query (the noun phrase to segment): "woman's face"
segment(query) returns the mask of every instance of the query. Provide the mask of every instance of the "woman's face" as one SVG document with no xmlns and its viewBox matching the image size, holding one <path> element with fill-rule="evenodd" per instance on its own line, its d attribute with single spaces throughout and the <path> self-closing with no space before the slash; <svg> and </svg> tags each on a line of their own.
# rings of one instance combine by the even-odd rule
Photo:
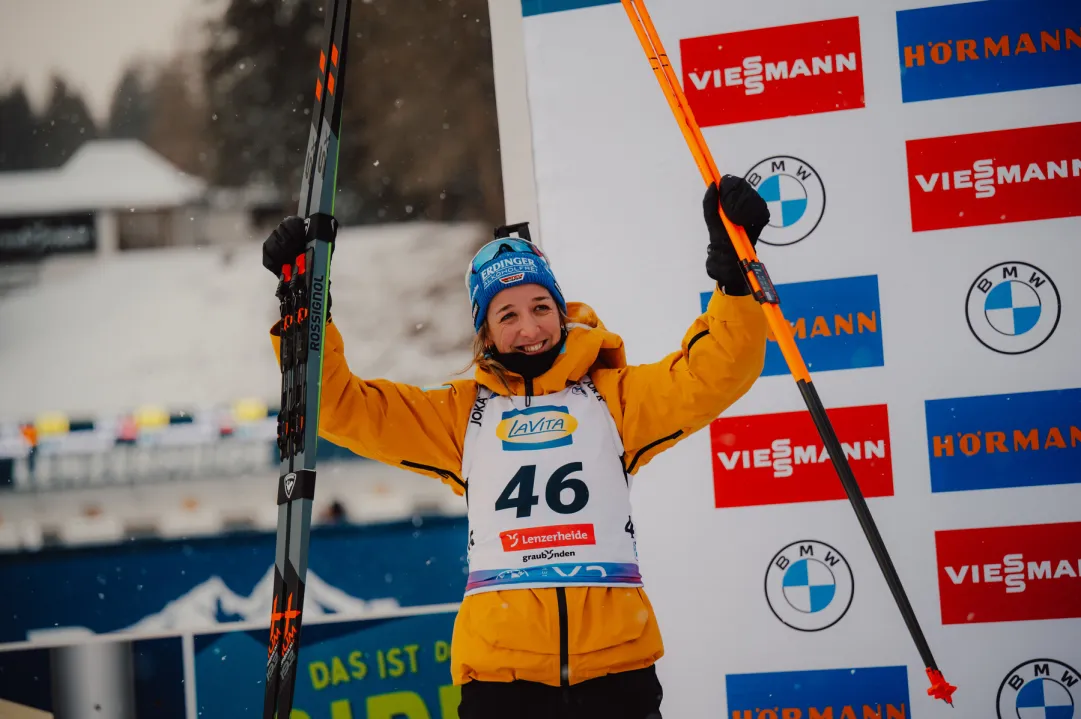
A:
<svg viewBox="0 0 1081 719">
<path fill-rule="evenodd" d="M 528 354 L 537 354 L 550 349 L 558 343 L 561 335 L 561 328 L 558 306 L 547 289 L 537 284 L 526 284 L 503 290 L 497 294 L 489 305 L 487 320 L 489 332 L 498 353 L 522 352 Z"/>
</svg>

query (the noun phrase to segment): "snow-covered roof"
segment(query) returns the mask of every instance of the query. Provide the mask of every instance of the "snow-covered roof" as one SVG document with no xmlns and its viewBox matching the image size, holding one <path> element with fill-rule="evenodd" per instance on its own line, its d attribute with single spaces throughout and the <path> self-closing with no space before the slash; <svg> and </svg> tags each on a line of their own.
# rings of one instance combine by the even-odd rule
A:
<svg viewBox="0 0 1081 719">
<path fill-rule="evenodd" d="M 279 313 L 275 279 L 261 266 L 261 241 L 232 247 L 170 248 L 126 252 L 105 258 L 56 256 L 43 262 L 40 282 L 0 298 L 0 421 L 21 421 L 55 410 L 82 417 L 130 411 L 145 405 L 198 409 L 255 396 L 276 405 L 281 381 L 268 334 Z M 340 229 L 331 269 L 332 314 L 344 340 L 350 369 L 357 375 L 426 385 L 442 383 L 470 363 L 472 324 L 463 277 L 468 259 L 489 233 L 476 224 L 419 223 Z"/>
<path fill-rule="evenodd" d="M 205 182 L 181 171 L 143 143 L 136 140 L 95 140 L 84 143 L 62 167 L 56 169 L 14 172 L 0 172 L 0 217 L 48 215 L 72 212 L 88 212 L 105 209 L 149 209 L 177 207 L 199 199 L 205 191 Z"/>
</svg>

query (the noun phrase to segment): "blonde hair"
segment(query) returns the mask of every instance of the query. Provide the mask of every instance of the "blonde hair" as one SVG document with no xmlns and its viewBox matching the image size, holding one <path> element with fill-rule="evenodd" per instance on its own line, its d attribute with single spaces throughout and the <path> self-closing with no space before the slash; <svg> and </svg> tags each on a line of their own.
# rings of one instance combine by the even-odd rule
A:
<svg viewBox="0 0 1081 719">
<path fill-rule="evenodd" d="M 489 349 L 495 344 L 492 342 L 487 320 L 485 320 L 480 329 L 475 335 L 473 343 L 473 358 L 470 366 L 493 374 L 506 387 L 508 394 L 512 394 L 506 376 L 507 369 L 489 354 Z"/>
</svg>

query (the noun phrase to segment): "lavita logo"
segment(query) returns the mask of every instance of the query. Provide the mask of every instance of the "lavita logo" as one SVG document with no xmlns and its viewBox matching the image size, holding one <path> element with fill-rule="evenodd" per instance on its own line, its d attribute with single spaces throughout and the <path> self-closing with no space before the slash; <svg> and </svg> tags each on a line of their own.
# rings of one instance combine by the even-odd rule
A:
<svg viewBox="0 0 1081 719">
<path fill-rule="evenodd" d="M 502 418 L 496 429 L 496 434 L 502 441 L 504 451 L 517 451 L 554 448 L 573 444 L 573 434 L 577 427 L 577 419 L 571 414 L 566 406 L 535 406 L 520 410 L 512 410 L 503 413 Z"/>
</svg>

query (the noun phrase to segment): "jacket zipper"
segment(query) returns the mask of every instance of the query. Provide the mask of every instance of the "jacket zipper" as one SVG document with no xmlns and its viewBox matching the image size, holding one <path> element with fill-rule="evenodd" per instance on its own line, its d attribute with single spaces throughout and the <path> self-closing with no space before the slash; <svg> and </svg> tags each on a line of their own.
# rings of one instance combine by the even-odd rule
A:
<svg viewBox="0 0 1081 719">
<path fill-rule="evenodd" d="M 565 587 L 556 587 L 559 633 L 560 675 L 560 686 L 564 688 L 569 687 L 569 659 L 568 616 Z M 533 380 L 525 377 L 525 406 L 530 407 L 533 394 Z"/>
<path fill-rule="evenodd" d="M 569 687 L 569 656 L 568 617 L 565 587 L 556 587 L 557 599 L 559 631 L 560 657 L 560 687 Z"/>
<path fill-rule="evenodd" d="M 709 334 L 709 329 L 700 332 L 693 336 L 688 344 L 687 351 L 689 355 L 691 349 L 696 342 Z"/>
<path fill-rule="evenodd" d="M 444 478 L 452 480 L 464 489 L 467 489 L 467 484 L 461 480 L 458 476 L 451 471 L 423 464 L 413 462 L 406 460 L 402 460 L 401 463 L 404 466 L 429 471 L 435 473 Z"/>
<path fill-rule="evenodd" d="M 643 454 L 658 445 L 664 442 L 675 439 L 683 434 L 683 430 L 679 430 L 665 437 L 663 437 L 648 444 L 643 447 L 636 453 L 626 471 L 628 473 L 632 472 L 634 468 Z"/>
</svg>

